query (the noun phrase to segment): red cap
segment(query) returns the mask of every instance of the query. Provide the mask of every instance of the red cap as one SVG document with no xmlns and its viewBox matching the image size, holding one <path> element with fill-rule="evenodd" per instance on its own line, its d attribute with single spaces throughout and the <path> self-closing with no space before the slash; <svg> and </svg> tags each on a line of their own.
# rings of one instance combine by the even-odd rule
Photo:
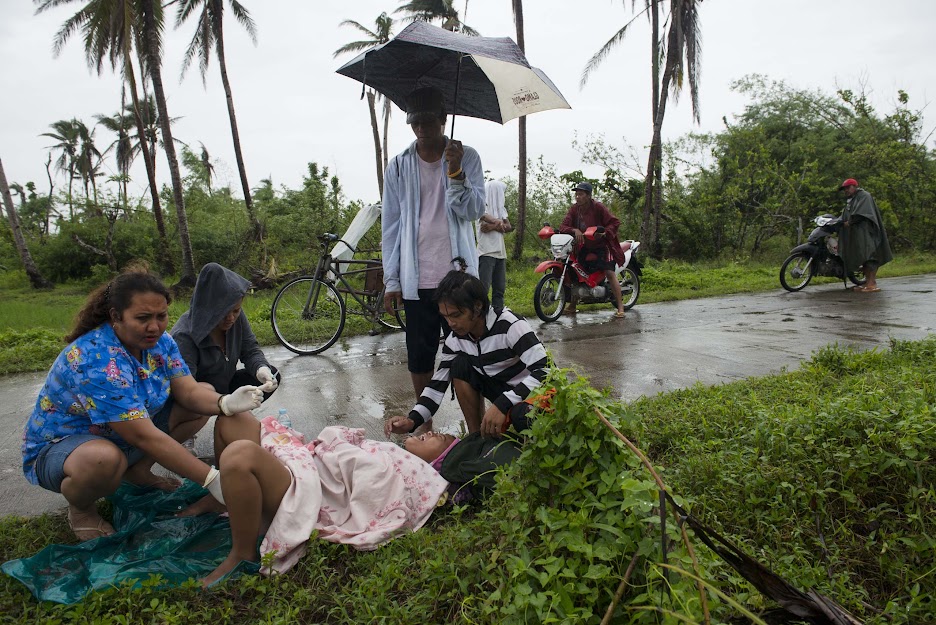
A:
<svg viewBox="0 0 936 625">
<path fill-rule="evenodd" d="M 859 185 L 858 181 L 852 178 L 850 178 L 845 180 L 839 188 L 840 190 L 845 188 L 849 186 L 853 186 L 858 187 Z"/>
</svg>

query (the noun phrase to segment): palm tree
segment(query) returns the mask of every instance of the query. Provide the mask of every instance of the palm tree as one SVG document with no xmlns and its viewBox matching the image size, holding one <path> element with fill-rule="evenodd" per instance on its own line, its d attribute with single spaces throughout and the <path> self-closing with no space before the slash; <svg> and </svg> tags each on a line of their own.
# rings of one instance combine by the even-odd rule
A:
<svg viewBox="0 0 936 625">
<path fill-rule="evenodd" d="M 79 137 L 79 149 L 77 157 L 77 171 L 84 185 L 86 198 L 89 198 L 89 183 L 93 191 L 94 205 L 97 206 L 97 198 L 96 179 L 100 175 L 100 168 L 103 156 L 94 143 L 94 129 L 89 129 L 84 123 L 79 121 L 78 129 Z"/>
<path fill-rule="evenodd" d="M 20 227 L 17 215 L 3 167 L 0 160 L 0 192 L 7 214 L 8 219 L 13 235 L 15 246 L 19 254 L 25 270 L 33 288 L 38 289 L 52 288 L 52 284 L 41 275 L 30 254 Z"/>
<path fill-rule="evenodd" d="M 372 89 L 367 89 L 367 96 L 374 142 L 379 193 L 381 198 L 383 193 L 383 177 L 387 164 L 387 139 L 390 111 L 389 100 Z M 354 20 L 343 20 L 339 26 L 351 26 L 364 33 L 367 39 L 351 42 L 337 49 L 333 54 L 335 58 L 342 54 L 368 50 L 388 42 L 392 35 L 393 20 L 384 12 L 374 20 L 376 28 L 372 31 Z M 379 97 L 384 99 L 383 113 L 384 134 L 382 147 L 376 112 L 376 101 Z"/>
<path fill-rule="evenodd" d="M 141 47 L 141 17 L 139 0 L 89 0 L 87 4 L 64 23 L 54 38 L 54 55 L 58 57 L 70 36 L 77 31 L 82 31 L 87 64 L 100 74 L 106 58 L 115 71 L 119 66 L 125 82 L 130 87 L 133 110 L 139 139 L 145 145 L 145 131 L 140 113 L 140 102 L 132 59 Z M 154 216 L 161 244 L 163 269 L 170 273 L 175 271 L 168 252 L 169 246 L 162 214 L 158 187 L 156 183 L 154 157 L 144 149 L 144 159 L 149 185 Z M 33 0 L 38 6 L 37 13 L 66 4 L 73 0 Z"/>
<path fill-rule="evenodd" d="M 163 146 L 168 162 L 174 202 L 176 207 L 177 223 L 182 251 L 182 268 L 179 281 L 174 287 L 179 288 L 193 287 L 196 280 L 193 255 L 189 233 L 179 163 L 176 153 L 171 130 L 166 98 L 161 75 L 161 45 L 163 25 L 163 8 L 161 2 L 154 0 L 139 0 L 142 8 L 141 50 L 143 55 L 145 70 L 151 81 L 159 115 Z"/>
<path fill-rule="evenodd" d="M 178 8 L 176 19 L 176 27 L 180 25 L 201 7 L 195 33 L 187 49 L 183 62 L 182 72 L 183 76 L 193 58 L 198 55 L 200 71 L 204 83 L 212 49 L 216 51 L 224 90 L 226 97 L 228 113 L 237 164 L 246 206 L 249 218 L 258 236 L 260 232 L 260 225 L 255 215 L 241 147 L 231 87 L 228 77 L 224 47 L 223 28 L 224 0 L 182 0 Z M 256 43 L 256 30 L 255 25 L 248 12 L 237 0 L 228 0 L 232 13 L 236 19 L 247 31 L 255 45 Z"/>
<path fill-rule="evenodd" d="M 422 21 L 431 22 L 436 19 L 440 20 L 442 28 L 453 32 L 457 31 L 468 35 L 477 36 L 479 32 L 461 22 L 458 11 L 454 7 L 454 0 L 410 0 L 404 2 L 394 13 L 404 13 L 410 21 Z"/>
<path fill-rule="evenodd" d="M 80 140 L 78 124 L 84 125 L 78 120 L 74 118 L 70 120 L 60 120 L 51 124 L 53 131 L 39 135 L 51 138 L 58 143 L 49 147 L 50 153 L 55 150 L 59 150 L 59 155 L 54 164 L 56 169 L 67 175 L 68 181 L 69 218 L 73 221 L 74 217 L 72 194 L 72 183 L 76 176 L 76 171 L 78 164 L 78 153 Z"/>
<path fill-rule="evenodd" d="M 133 114 L 125 114 L 127 107 L 125 100 L 125 88 L 121 90 L 121 110 L 111 116 L 96 115 L 97 125 L 102 127 L 118 136 L 105 150 L 104 154 L 113 151 L 120 178 L 120 188 L 123 198 L 124 211 L 128 209 L 128 192 L 129 172 L 134 158 L 132 148 L 132 141 L 128 129 L 134 125 L 135 121 Z"/>
<path fill-rule="evenodd" d="M 214 171 L 214 166 L 210 160 L 210 156 L 204 144 L 200 142 L 201 148 L 199 159 L 204 169 L 205 174 L 205 179 L 209 196 L 212 194 L 212 178 Z"/>
<path fill-rule="evenodd" d="M 518 196 L 517 223 L 513 258 L 518 261 L 522 255 L 525 230 L 526 203 L 527 167 L 527 116 L 521 116 L 518 121 L 519 126 L 518 149 Z M 517 44 L 525 54 L 525 43 L 523 17 L 522 0 L 511 0 L 512 7 L 517 33 Z"/>
<path fill-rule="evenodd" d="M 701 52 L 701 37 L 698 18 L 698 6 L 702 0 L 670 0 L 669 24 L 664 43 L 659 36 L 659 11 L 662 0 L 645 0 L 645 9 L 632 19 L 611 38 L 588 62 L 582 76 L 581 85 L 586 83 L 589 74 L 625 36 L 628 28 L 642 13 L 647 13 L 652 27 L 653 100 L 652 105 L 653 135 L 651 142 L 645 184 L 645 200 L 640 239 L 647 239 L 652 253 L 659 254 L 659 231 L 662 202 L 662 162 L 661 132 L 670 89 L 677 98 L 685 82 L 688 82 L 694 121 L 700 121 L 698 93 L 699 64 Z M 663 68 L 662 80 L 658 75 L 661 63 Z M 651 214 L 654 218 L 651 226 Z M 632 7 L 637 1 L 632 0 Z"/>
</svg>

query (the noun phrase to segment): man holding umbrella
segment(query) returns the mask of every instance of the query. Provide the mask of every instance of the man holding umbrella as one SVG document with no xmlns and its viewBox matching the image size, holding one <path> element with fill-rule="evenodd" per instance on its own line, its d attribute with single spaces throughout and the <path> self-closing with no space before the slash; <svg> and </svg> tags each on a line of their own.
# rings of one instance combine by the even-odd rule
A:
<svg viewBox="0 0 936 625">
<path fill-rule="evenodd" d="M 439 344 L 440 330 L 450 330 L 433 302 L 434 290 L 459 257 L 465 261 L 464 269 L 474 276 L 478 276 L 478 261 L 474 238 L 473 223 L 483 215 L 485 208 L 483 169 L 477 152 L 459 141 L 449 140 L 443 133 L 447 115 L 442 92 L 434 87 L 421 87 L 409 94 L 406 99 L 407 122 L 416 136 L 414 143 L 391 161 L 386 169 L 382 216 L 382 250 L 386 309 L 392 315 L 394 307 L 405 309 L 408 367 L 417 399 L 431 379 Z"/>
</svg>

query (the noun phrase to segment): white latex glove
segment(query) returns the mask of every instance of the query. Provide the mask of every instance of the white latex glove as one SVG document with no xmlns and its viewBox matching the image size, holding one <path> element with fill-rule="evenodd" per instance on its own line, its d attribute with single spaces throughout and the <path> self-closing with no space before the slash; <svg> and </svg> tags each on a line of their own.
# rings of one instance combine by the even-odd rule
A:
<svg viewBox="0 0 936 625">
<path fill-rule="evenodd" d="M 216 500 L 222 504 L 225 504 L 222 492 L 221 485 L 220 471 L 212 466 L 203 485 Z"/>
<path fill-rule="evenodd" d="M 227 416 L 242 412 L 253 410 L 261 405 L 263 398 L 263 393 L 257 386 L 241 386 L 231 394 L 223 396 L 220 401 L 220 407 L 222 412 Z"/>
<path fill-rule="evenodd" d="M 261 366 L 256 373 L 257 380 L 261 383 L 260 390 L 266 393 L 271 393 L 278 387 L 278 383 L 270 368 L 266 366 Z"/>
</svg>

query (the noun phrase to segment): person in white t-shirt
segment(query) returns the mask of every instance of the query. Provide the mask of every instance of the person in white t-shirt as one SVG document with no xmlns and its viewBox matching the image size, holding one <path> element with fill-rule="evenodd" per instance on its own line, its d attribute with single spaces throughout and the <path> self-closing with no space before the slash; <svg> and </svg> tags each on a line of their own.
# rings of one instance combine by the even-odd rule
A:
<svg viewBox="0 0 936 625">
<path fill-rule="evenodd" d="M 485 183 L 485 212 L 477 223 L 477 248 L 479 259 L 479 277 L 485 287 L 486 293 L 492 290 L 490 302 L 494 309 L 504 308 L 504 295 L 506 287 L 506 249 L 503 235 L 512 229 L 505 206 L 506 184 L 500 180 L 490 180 Z"/>
<path fill-rule="evenodd" d="M 385 290 L 385 308 L 392 315 L 394 307 L 403 308 L 406 314 L 407 363 L 416 397 L 432 379 L 441 331 L 448 332 L 448 327 L 432 300 L 434 290 L 445 275 L 454 267 L 453 262 L 459 258 L 468 273 L 477 276 L 477 254 L 473 225 L 484 213 L 484 183 L 481 159 L 474 149 L 444 135 L 446 108 L 443 93 L 432 87 L 422 87 L 412 92 L 406 99 L 407 121 L 416 137 L 411 146 L 392 159 L 386 169 L 382 216 L 382 256 Z"/>
</svg>

